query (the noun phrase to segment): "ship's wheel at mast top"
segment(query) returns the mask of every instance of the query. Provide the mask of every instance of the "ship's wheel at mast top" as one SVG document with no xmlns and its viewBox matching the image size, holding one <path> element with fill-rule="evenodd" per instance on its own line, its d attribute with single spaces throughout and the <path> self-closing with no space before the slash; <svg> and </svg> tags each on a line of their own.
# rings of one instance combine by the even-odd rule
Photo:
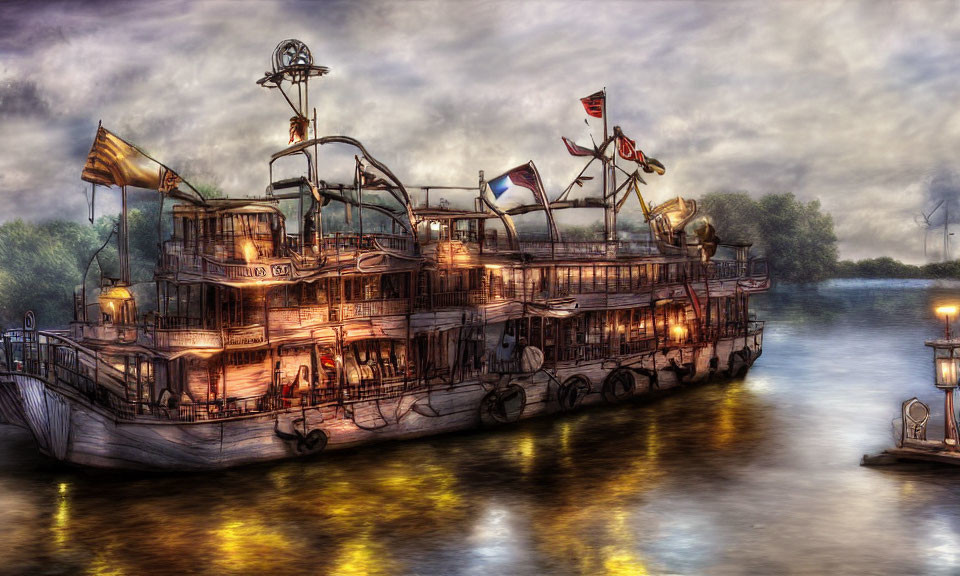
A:
<svg viewBox="0 0 960 576">
<path fill-rule="evenodd" d="M 296 115 L 290 119 L 290 144 L 306 140 L 309 123 L 307 115 L 309 108 L 309 78 L 322 76 L 330 72 L 327 67 L 314 65 L 312 53 L 304 43 L 295 39 L 287 39 L 279 43 L 274 50 L 272 71 L 268 72 L 257 83 L 262 86 L 279 90 Z M 288 85 L 287 91 L 283 88 L 285 81 Z"/>
</svg>

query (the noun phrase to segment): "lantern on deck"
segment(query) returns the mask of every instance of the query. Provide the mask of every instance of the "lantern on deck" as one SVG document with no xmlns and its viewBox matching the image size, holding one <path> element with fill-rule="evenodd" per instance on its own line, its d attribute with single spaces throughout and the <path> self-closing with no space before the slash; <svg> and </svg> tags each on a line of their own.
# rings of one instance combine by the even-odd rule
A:
<svg viewBox="0 0 960 576">
<path fill-rule="evenodd" d="M 102 289 L 98 299 L 102 320 L 106 323 L 125 325 L 136 323 L 136 305 L 134 297 L 126 286 L 113 286 Z"/>
<path fill-rule="evenodd" d="M 958 382 L 958 358 L 944 357 L 935 358 L 935 367 L 936 371 L 935 380 L 935 387 L 942 389 L 946 389 L 957 388 Z"/>
</svg>

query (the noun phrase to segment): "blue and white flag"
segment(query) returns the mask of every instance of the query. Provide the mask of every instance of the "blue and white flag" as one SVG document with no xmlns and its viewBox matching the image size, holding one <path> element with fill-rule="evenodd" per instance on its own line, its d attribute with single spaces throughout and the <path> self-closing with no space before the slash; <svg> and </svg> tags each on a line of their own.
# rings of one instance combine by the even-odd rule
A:
<svg viewBox="0 0 960 576">
<path fill-rule="evenodd" d="M 488 187 L 498 207 L 505 210 L 527 205 L 539 205 L 545 211 L 552 236 L 555 240 L 559 240 L 559 236 L 539 174 L 533 162 L 531 161 L 526 164 L 514 168 L 488 182 Z M 533 202 L 530 201 L 530 191 L 533 195 Z"/>
</svg>

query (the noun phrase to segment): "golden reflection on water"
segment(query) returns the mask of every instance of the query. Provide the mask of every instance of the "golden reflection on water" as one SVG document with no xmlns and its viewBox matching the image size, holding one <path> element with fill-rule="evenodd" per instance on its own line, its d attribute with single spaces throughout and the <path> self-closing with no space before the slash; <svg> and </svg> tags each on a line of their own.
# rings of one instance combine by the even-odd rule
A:
<svg viewBox="0 0 960 576">
<path fill-rule="evenodd" d="M 53 518 L 54 520 L 52 529 L 54 537 L 54 541 L 58 547 L 64 546 L 67 540 L 69 516 L 69 495 L 68 497 L 69 485 L 61 481 L 58 486 L 58 496 L 57 509 Z"/>
<path fill-rule="evenodd" d="M 730 445 L 736 437 L 737 431 L 737 414 L 739 410 L 739 399 L 744 393 L 743 382 L 735 382 L 725 388 L 715 420 L 714 432 L 711 436 L 714 446 L 721 448 Z"/>
<path fill-rule="evenodd" d="M 339 576 L 375 576 L 395 574 L 395 564 L 382 545 L 365 535 L 360 537 L 348 540 L 341 546 L 330 572 Z"/>
<path fill-rule="evenodd" d="M 290 555 L 298 538 L 294 535 L 283 533 L 276 529 L 265 524 L 255 516 L 251 518 L 247 514 L 245 519 L 227 519 L 221 522 L 218 528 L 210 531 L 208 540 L 216 545 L 216 550 L 214 566 L 218 572 L 237 571 L 244 573 L 268 573 L 276 564 L 276 560 Z M 243 514 L 231 513 L 230 516 L 243 516 Z"/>
<path fill-rule="evenodd" d="M 473 558 L 473 566 L 493 566 L 493 572 L 503 572 L 535 550 L 559 573 L 638 575 L 658 572 L 643 549 L 656 527 L 645 526 L 636 512 L 669 482 L 676 457 L 710 437 L 709 446 L 726 448 L 755 433 L 744 414 L 752 409 L 750 393 L 741 386 L 733 385 L 709 391 L 707 400 L 686 393 L 652 402 L 579 413 L 553 420 L 541 420 L 495 431 L 366 449 L 351 453 L 216 474 L 87 478 L 81 475 L 56 485 L 48 535 L 56 560 L 90 574 L 136 574 L 160 572 L 227 574 L 268 573 L 320 573 L 350 576 L 408 573 L 436 573 L 435 565 L 420 569 L 418 563 L 436 557 Z M 696 397 L 696 410 L 687 404 Z M 489 524 L 499 517 L 496 530 Z"/>
</svg>

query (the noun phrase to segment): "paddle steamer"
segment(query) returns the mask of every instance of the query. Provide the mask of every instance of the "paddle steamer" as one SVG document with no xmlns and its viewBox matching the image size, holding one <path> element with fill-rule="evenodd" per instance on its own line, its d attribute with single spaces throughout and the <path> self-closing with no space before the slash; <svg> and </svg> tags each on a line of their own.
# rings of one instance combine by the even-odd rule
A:
<svg viewBox="0 0 960 576">
<path fill-rule="evenodd" d="M 120 193 L 124 204 L 116 227 L 121 273 L 118 279 L 101 278 L 98 290 L 77 289 L 74 322 L 65 330 L 41 331 L 28 311 L 22 327 L 4 333 L 0 369 L 0 418 L 30 429 L 44 455 L 83 466 L 155 469 L 211 469 L 306 455 L 388 439 L 411 438 L 510 422 L 633 398 L 710 378 L 742 376 L 761 353 L 763 325 L 749 314 L 749 296 L 769 288 L 766 261 L 749 256 L 750 245 L 722 245 L 709 224 L 697 219 L 695 202 L 678 198 L 652 207 L 639 195 L 644 174 L 663 174 L 662 164 L 643 155 L 618 127 L 608 134 L 604 92 L 582 99 L 588 115 L 603 119 L 604 139 L 589 149 L 564 139 L 570 153 L 588 162 L 567 189 L 550 201 L 532 162 L 470 187 L 406 186 L 357 140 L 344 136 L 317 136 L 316 111 L 309 120 L 309 81 L 326 73 L 300 41 L 279 44 L 270 70 L 258 84 L 280 91 L 293 110 L 290 145 L 269 159 L 270 182 L 263 197 L 206 199 L 174 172 L 101 126 L 83 171 L 84 180 Z M 128 186 L 159 191 L 161 252 L 150 290 L 130 283 L 126 197 Z M 565 209 L 604 212 L 604 234 L 589 241 L 566 241 L 552 214 Z M 647 226 L 631 237 L 617 231 L 617 213 L 634 195 L 640 200 Z M 537 236 L 515 222 L 524 217 L 542 215 L 547 234 Z M 331 149 L 347 150 L 328 164 L 319 155 Z M 345 178 L 337 182 L 333 164 L 346 161 Z M 505 203 L 520 190 L 534 201 Z M 597 194 L 573 197 L 593 186 Z"/>
</svg>

